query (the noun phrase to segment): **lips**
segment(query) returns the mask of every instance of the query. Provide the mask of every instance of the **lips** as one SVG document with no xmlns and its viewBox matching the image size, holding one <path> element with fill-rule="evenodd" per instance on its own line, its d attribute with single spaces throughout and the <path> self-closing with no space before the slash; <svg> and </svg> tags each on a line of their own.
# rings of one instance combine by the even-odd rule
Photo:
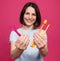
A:
<svg viewBox="0 0 60 61">
<path fill-rule="evenodd" d="M 32 21 L 31 20 L 27 20 L 27 22 L 31 23 Z"/>
<path fill-rule="evenodd" d="M 24 19 L 28 22 L 30 23 L 34 20 L 29 19 Z"/>
</svg>

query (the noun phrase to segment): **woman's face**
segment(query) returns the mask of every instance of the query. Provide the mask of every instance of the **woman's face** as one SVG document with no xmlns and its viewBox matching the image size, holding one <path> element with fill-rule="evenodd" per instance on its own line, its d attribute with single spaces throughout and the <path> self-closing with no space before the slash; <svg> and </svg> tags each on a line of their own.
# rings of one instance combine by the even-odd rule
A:
<svg viewBox="0 0 60 61">
<path fill-rule="evenodd" d="M 34 8 L 30 6 L 29 6 L 26 10 L 24 14 L 24 17 L 23 18 L 26 25 L 27 26 L 33 26 L 34 22 L 35 24 L 36 18 L 36 13 Z"/>
</svg>

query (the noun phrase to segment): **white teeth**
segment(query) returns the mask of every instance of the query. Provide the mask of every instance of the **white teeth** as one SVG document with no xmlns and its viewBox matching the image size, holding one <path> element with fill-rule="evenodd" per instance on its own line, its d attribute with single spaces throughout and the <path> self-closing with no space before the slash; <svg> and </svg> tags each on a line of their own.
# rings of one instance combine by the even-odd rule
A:
<svg viewBox="0 0 60 61">
<path fill-rule="evenodd" d="M 26 19 L 25 17 L 25 19 L 28 23 L 32 23 L 34 21 L 31 19 Z"/>
<path fill-rule="evenodd" d="M 33 20 L 27 19 L 25 19 L 29 22 L 31 22 Z"/>
<path fill-rule="evenodd" d="M 28 20 L 28 22 L 32 22 L 30 21 Z"/>
</svg>

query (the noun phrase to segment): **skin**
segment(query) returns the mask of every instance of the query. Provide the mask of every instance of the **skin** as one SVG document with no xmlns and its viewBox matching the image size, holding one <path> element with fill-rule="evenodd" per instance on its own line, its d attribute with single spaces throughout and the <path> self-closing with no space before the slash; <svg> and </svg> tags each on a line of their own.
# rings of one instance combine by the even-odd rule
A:
<svg viewBox="0 0 60 61">
<path fill-rule="evenodd" d="M 26 10 L 25 14 L 24 15 L 24 21 L 26 25 L 30 27 L 31 25 L 32 27 L 34 22 L 35 24 L 36 19 L 36 15 L 35 11 L 33 7 L 28 7 Z"/>
<path fill-rule="evenodd" d="M 29 36 L 25 34 L 22 35 L 18 38 L 16 42 L 11 42 L 11 52 L 12 58 L 16 59 L 17 58 L 20 56 L 27 47 L 29 43 Z M 26 13 L 25 11 L 24 16 L 23 18 L 26 25 L 23 25 L 22 29 L 31 30 L 35 29 L 34 28 L 34 27 L 33 23 L 34 24 L 36 20 L 36 13 L 34 8 L 30 6 L 26 9 Z M 40 35 L 39 31 L 38 33 L 37 31 L 35 34 L 34 32 L 33 38 L 34 36 L 34 40 L 33 40 L 37 46 L 37 47 L 42 55 L 43 56 L 47 55 L 48 50 L 47 45 L 47 39 L 44 39 L 44 36 Z M 18 53 L 17 54 L 17 52 L 18 52 Z"/>
<path fill-rule="evenodd" d="M 15 59 L 19 57 L 27 47 L 29 43 L 29 39 L 28 35 L 24 34 L 25 35 L 22 35 L 18 38 L 16 42 L 11 42 L 11 55 L 13 59 Z M 18 53 L 17 54 L 17 52 L 18 52 Z"/>
<path fill-rule="evenodd" d="M 27 30 L 29 30 L 27 29 L 32 30 L 34 27 L 33 23 L 34 24 L 36 20 L 36 13 L 34 8 L 30 6 L 26 9 L 26 11 L 23 18 L 24 18 L 24 23 L 25 21 L 26 26 L 23 26 L 22 28 Z"/>
<path fill-rule="evenodd" d="M 46 56 L 48 52 L 47 43 L 47 39 L 43 38 L 45 37 L 39 34 L 41 33 L 37 32 L 35 34 L 34 32 L 33 38 L 34 36 L 34 41 L 37 46 L 37 47 L 39 50 L 42 56 Z"/>
</svg>

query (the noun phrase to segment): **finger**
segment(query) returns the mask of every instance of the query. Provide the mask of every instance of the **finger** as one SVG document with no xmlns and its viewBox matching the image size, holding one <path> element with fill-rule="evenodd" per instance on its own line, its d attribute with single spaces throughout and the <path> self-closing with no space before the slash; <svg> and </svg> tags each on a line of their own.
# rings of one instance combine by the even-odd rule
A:
<svg viewBox="0 0 60 61">
<path fill-rule="evenodd" d="M 25 37 L 26 39 L 26 34 L 22 35 L 22 36 L 20 40 L 20 45 L 22 46 L 24 42 Z"/>
<path fill-rule="evenodd" d="M 42 42 L 42 39 L 36 34 L 35 33 L 34 37 L 38 43 L 39 44 L 43 43 Z"/>
<path fill-rule="evenodd" d="M 38 43 L 36 39 L 32 40 L 34 41 L 37 46 L 38 46 Z"/>
<path fill-rule="evenodd" d="M 25 40 L 23 46 L 24 48 L 24 46 L 27 47 L 28 45 L 29 37 L 27 35 L 24 40 Z"/>
<path fill-rule="evenodd" d="M 24 35 L 23 34 L 17 39 L 20 40 L 21 40 Z"/>
<path fill-rule="evenodd" d="M 22 49 L 26 49 L 28 44 L 28 42 L 29 38 L 26 34 L 23 40 L 23 44 L 21 45 Z"/>
<path fill-rule="evenodd" d="M 16 47 L 19 48 L 20 48 L 20 41 L 16 41 L 15 44 Z"/>
<path fill-rule="evenodd" d="M 46 42 L 42 42 L 45 40 L 39 40 L 38 41 L 37 36 L 35 36 L 35 40 L 34 40 L 38 47 L 39 48 L 43 47 L 45 44 L 44 43 Z"/>
<path fill-rule="evenodd" d="M 23 45 L 25 41 L 24 40 L 26 37 L 25 33 L 24 36 L 23 34 L 21 39 L 20 43 L 21 41 L 20 45 L 20 49 L 24 49 Z"/>
<path fill-rule="evenodd" d="M 38 31 L 37 34 L 44 40 L 45 40 L 44 36 L 42 36 Z"/>
<path fill-rule="evenodd" d="M 39 33 L 35 33 L 35 37 L 39 38 L 38 39 L 38 43 L 42 44 L 46 44 L 46 40 L 41 38 L 42 37 L 37 34 Z"/>
<path fill-rule="evenodd" d="M 42 42 L 46 44 L 47 43 L 47 39 L 38 32 L 37 33 L 41 38 L 43 41 Z"/>
<path fill-rule="evenodd" d="M 42 44 L 37 42 L 36 40 L 33 41 L 37 44 L 36 45 L 39 49 L 45 46 L 45 45 Z"/>
<path fill-rule="evenodd" d="M 23 35 L 21 35 L 17 40 L 17 41 L 21 46 L 22 43 Z"/>
<path fill-rule="evenodd" d="M 22 35 L 22 36 L 18 38 L 17 45 L 20 49 L 23 49 L 22 46 L 24 42 L 23 40 L 25 37 L 25 35 Z"/>
</svg>

